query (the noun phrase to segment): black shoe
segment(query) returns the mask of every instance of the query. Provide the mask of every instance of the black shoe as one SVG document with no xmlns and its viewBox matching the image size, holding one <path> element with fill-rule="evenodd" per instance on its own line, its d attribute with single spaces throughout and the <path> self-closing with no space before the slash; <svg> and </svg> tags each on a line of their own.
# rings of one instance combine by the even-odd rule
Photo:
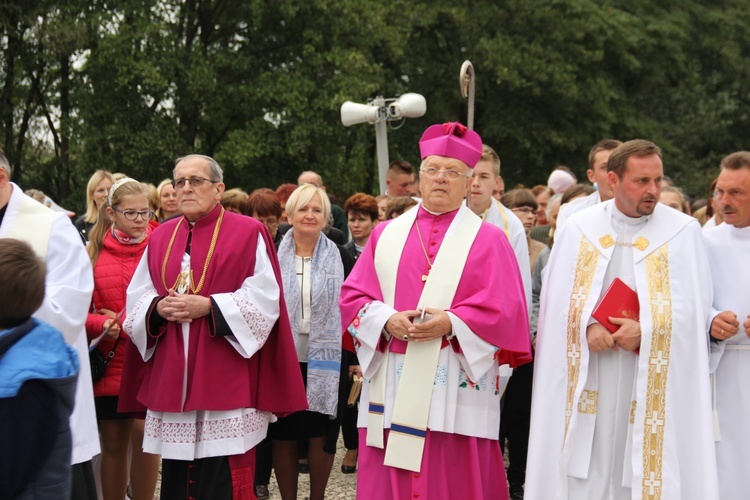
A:
<svg viewBox="0 0 750 500">
<path fill-rule="evenodd" d="M 522 485 L 516 484 L 511 484 L 509 487 L 509 496 L 510 500 L 523 500 L 524 496 L 524 489 Z"/>
<path fill-rule="evenodd" d="M 351 466 L 342 464 L 341 467 L 341 472 L 344 474 L 352 474 L 356 473 L 356 466 Z"/>
<path fill-rule="evenodd" d="M 298 472 L 300 473 L 307 474 L 311 471 L 310 470 L 308 463 L 299 463 L 298 466 Z"/>
<path fill-rule="evenodd" d="M 259 486 L 255 486 L 255 494 L 257 499 L 260 500 L 268 500 L 270 497 L 268 486 L 269 485 L 257 485 Z"/>
</svg>

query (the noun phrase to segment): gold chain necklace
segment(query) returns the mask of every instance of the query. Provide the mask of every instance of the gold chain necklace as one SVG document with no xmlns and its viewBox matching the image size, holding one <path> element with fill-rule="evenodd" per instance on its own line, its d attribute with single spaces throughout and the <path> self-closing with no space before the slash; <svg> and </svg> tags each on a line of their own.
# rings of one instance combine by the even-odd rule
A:
<svg viewBox="0 0 750 500">
<path fill-rule="evenodd" d="M 187 285 L 191 294 L 198 294 L 201 290 L 204 284 L 208 268 L 214 252 L 224 214 L 224 209 L 222 206 L 221 211 L 215 226 L 207 256 L 205 261 L 201 278 L 197 286 L 193 287 L 194 280 L 193 275 L 193 269 L 190 270 L 189 279 L 189 283 L 185 283 L 187 277 L 181 272 L 178 276 L 174 285 L 170 288 L 175 289 L 181 284 Z M 162 284 L 167 291 L 169 288 L 166 283 L 166 271 L 167 265 L 176 236 L 182 221 L 182 219 L 176 226 L 169 243 L 163 262 L 161 276 Z"/>
<path fill-rule="evenodd" d="M 420 242 L 423 253 L 426 259 L 430 269 L 426 275 L 422 275 L 421 279 L 425 283 L 433 267 L 433 263 L 430 260 L 423 241 L 419 227 L 418 220 L 415 220 L 415 223 L 417 230 L 418 237 Z"/>
</svg>

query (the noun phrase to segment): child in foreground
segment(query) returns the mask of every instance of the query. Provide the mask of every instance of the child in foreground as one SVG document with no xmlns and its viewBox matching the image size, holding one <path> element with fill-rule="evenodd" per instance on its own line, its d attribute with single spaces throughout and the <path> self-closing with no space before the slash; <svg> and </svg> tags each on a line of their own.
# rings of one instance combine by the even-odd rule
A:
<svg viewBox="0 0 750 500">
<path fill-rule="evenodd" d="M 79 363 L 75 350 L 66 344 L 61 333 L 51 325 L 31 318 L 32 314 L 42 305 L 45 293 L 45 263 L 34 254 L 28 243 L 12 239 L 0 239 L 0 274 L 3 284 L 0 288 L 0 430 L 0 491 L 5 499 L 68 499 L 71 493 L 71 459 L 72 445 L 69 418 L 73 409 Z"/>
</svg>

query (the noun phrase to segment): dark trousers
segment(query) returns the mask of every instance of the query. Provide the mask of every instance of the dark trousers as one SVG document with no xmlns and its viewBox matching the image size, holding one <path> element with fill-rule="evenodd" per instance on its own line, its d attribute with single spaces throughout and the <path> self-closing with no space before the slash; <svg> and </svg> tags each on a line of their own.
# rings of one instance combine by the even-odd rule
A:
<svg viewBox="0 0 750 500">
<path fill-rule="evenodd" d="M 359 434 L 357 426 L 358 408 L 356 407 L 348 407 L 347 405 L 343 411 L 342 420 L 342 434 L 345 447 L 348 450 L 354 450 L 358 449 L 359 439 Z"/>
<path fill-rule="evenodd" d="M 357 428 L 358 406 L 350 407 L 346 404 L 353 382 L 348 376 L 348 370 L 350 365 L 359 364 L 356 355 L 343 349 L 342 354 L 342 377 L 345 381 L 343 394 L 341 396 L 343 404 L 340 404 L 342 433 L 344 443 L 346 450 L 354 450 L 358 449 L 359 437 L 359 433 Z"/>
<path fill-rule="evenodd" d="M 228 457 L 213 457 L 189 461 L 162 459 L 162 480 L 160 498 L 174 500 L 232 500 L 233 489 L 231 472 Z"/>
<path fill-rule="evenodd" d="M 72 465 L 72 479 L 71 500 L 97 500 L 97 495 L 93 469 L 91 460 Z"/>
<path fill-rule="evenodd" d="M 254 486 L 270 484 L 270 478 L 272 470 L 272 441 L 270 437 L 267 437 L 255 447 L 256 453 L 256 466 L 254 480 Z"/>
<path fill-rule="evenodd" d="M 508 443 L 508 454 L 509 462 L 507 470 L 507 477 L 510 485 L 523 485 L 525 481 L 525 472 L 527 460 L 527 452 L 529 437 L 533 366 L 532 362 L 514 369 L 504 396 L 504 402 L 501 416 L 500 433 L 499 437 L 501 446 L 504 452 L 504 445 L 506 438 Z"/>
</svg>

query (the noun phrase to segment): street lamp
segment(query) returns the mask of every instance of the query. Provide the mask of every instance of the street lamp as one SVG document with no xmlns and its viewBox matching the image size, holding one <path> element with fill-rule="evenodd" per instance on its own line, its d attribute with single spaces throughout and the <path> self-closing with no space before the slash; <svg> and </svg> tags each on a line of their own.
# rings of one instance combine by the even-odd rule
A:
<svg viewBox="0 0 750 500">
<path fill-rule="evenodd" d="M 422 95 L 415 93 L 407 93 L 397 98 L 385 98 L 378 96 L 364 104 L 347 101 L 341 105 L 341 121 L 344 126 L 349 126 L 361 123 L 375 124 L 380 190 L 382 194 L 386 192 L 386 176 L 389 163 L 389 156 L 387 142 L 386 122 L 424 116 L 426 110 L 426 100 Z"/>
</svg>

